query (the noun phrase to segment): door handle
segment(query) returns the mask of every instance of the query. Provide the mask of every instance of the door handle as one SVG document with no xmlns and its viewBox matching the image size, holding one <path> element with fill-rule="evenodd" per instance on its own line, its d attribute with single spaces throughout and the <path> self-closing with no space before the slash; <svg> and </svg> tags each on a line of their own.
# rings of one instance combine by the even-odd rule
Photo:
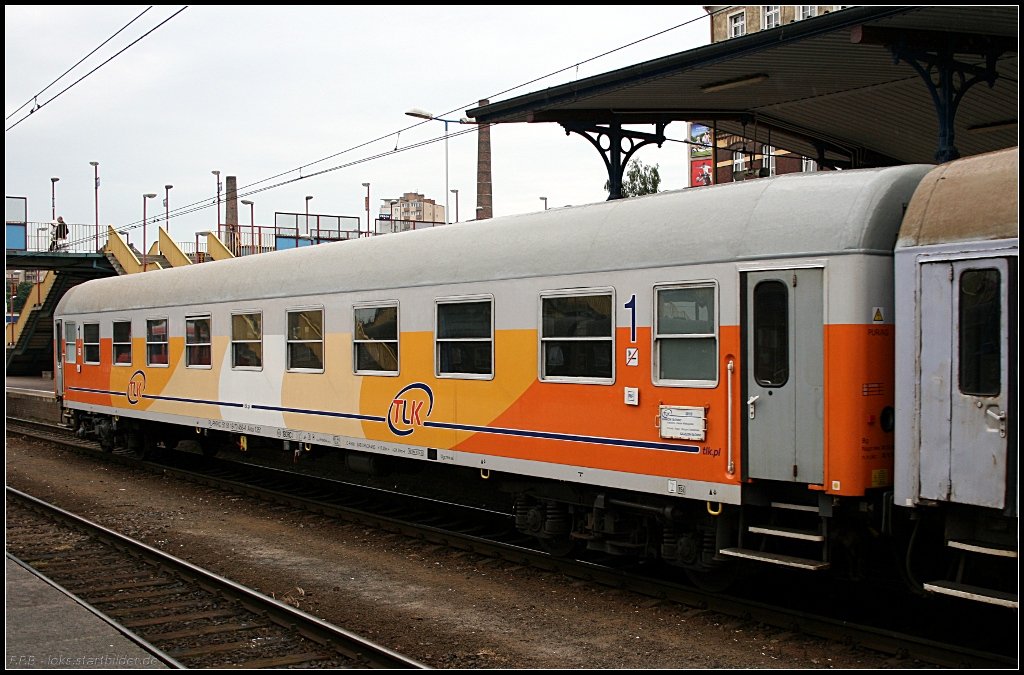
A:
<svg viewBox="0 0 1024 675">
<path fill-rule="evenodd" d="M 993 408 L 986 409 L 986 415 L 987 415 L 993 418 L 997 421 L 1001 422 L 1005 421 L 1006 417 L 1005 411 L 997 411 Z"/>
<path fill-rule="evenodd" d="M 752 421 L 755 417 L 755 410 L 756 402 L 759 398 L 759 394 L 749 397 L 747 402 L 748 410 L 748 416 Z"/>
</svg>

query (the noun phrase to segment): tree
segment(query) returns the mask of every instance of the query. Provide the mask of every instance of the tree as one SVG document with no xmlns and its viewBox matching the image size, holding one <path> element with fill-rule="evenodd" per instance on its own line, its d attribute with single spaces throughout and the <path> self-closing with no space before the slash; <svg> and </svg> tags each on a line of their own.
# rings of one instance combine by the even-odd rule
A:
<svg viewBox="0 0 1024 675">
<path fill-rule="evenodd" d="M 14 313 L 19 313 L 23 308 L 29 295 L 34 287 L 34 282 L 24 281 L 18 284 L 16 292 L 13 297 L 8 296 L 8 312 L 13 308 Z"/>
<path fill-rule="evenodd" d="M 622 197 L 631 197 L 657 193 L 660 185 L 659 165 L 648 166 L 636 158 L 630 160 L 627 166 L 622 185 Z M 610 184 L 607 180 L 604 187 L 607 192 L 610 188 Z"/>
</svg>

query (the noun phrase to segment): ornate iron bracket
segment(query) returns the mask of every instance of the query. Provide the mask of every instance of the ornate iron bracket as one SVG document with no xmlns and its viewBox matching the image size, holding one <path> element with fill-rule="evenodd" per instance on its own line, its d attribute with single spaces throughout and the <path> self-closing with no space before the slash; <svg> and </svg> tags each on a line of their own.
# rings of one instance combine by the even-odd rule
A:
<svg viewBox="0 0 1024 675">
<path fill-rule="evenodd" d="M 601 155 L 605 163 L 608 174 L 609 195 L 607 200 L 622 199 L 622 179 L 625 168 L 629 160 L 636 151 L 645 146 L 654 143 L 660 148 L 666 139 L 663 131 L 669 122 L 655 122 L 656 132 L 652 133 L 628 130 L 623 130 L 620 121 L 612 121 L 606 126 L 573 122 L 560 122 L 567 136 L 571 133 L 577 133 L 591 142 Z"/>
</svg>

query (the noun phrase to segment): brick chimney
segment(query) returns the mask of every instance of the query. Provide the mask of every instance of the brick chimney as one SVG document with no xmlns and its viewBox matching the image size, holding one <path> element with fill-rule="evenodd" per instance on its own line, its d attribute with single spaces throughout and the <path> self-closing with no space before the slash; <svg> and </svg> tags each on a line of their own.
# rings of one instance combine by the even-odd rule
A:
<svg viewBox="0 0 1024 675">
<path fill-rule="evenodd" d="M 235 176 L 226 176 L 225 181 L 225 241 L 223 242 L 227 248 L 233 252 L 237 252 L 238 234 L 238 212 L 237 189 L 237 181 Z"/>
<path fill-rule="evenodd" d="M 477 208 L 475 217 L 479 220 L 493 218 L 491 159 L 490 125 L 481 123 L 478 127 L 477 193 Z M 481 106 L 487 105 L 490 100 L 485 99 L 478 101 Z"/>
</svg>

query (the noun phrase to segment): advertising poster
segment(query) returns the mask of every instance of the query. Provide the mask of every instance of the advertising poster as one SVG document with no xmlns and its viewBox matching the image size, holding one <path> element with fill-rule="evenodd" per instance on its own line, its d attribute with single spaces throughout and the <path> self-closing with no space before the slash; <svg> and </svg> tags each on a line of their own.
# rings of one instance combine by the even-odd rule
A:
<svg viewBox="0 0 1024 675">
<path fill-rule="evenodd" d="M 693 188 L 712 184 L 712 160 L 708 158 L 706 159 L 691 159 L 690 165 L 691 169 L 691 175 L 690 184 Z"/>
</svg>

